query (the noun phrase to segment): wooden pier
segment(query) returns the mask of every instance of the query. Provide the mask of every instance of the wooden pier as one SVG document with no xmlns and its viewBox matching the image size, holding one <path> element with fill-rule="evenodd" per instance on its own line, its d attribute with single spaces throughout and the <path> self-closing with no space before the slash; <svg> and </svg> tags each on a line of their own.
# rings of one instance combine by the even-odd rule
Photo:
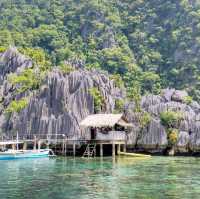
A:
<svg viewBox="0 0 200 199">
<path fill-rule="evenodd" d="M 75 156 L 77 155 L 81 156 L 85 153 L 83 152 L 81 155 L 80 151 L 81 147 L 84 151 L 87 149 L 87 146 L 92 144 L 95 145 L 95 154 L 92 156 L 96 156 L 96 148 L 99 148 L 98 154 L 102 157 L 104 156 L 104 146 L 109 144 L 112 149 L 112 155 L 113 157 L 121 151 L 122 148 L 125 153 L 125 151 L 126 145 L 125 140 L 114 139 L 110 140 L 109 139 L 105 140 L 101 139 L 93 139 L 91 140 L 83 139 L 79 137 L 75 137 L 75 136 L 71 138 L 63 134 L 57 134 L 53 135 L 45 134 L 34 134 L 36 135 L 22 136 L 18 136 L 18 141 L 20 149 L 26 150 L 28 148 L 38 149 L 45 148 L 49 148 L 54 151 L 55 154 L 66 156 L 67 155 L 71 155 Z M 16 141 L 17 138 L 13 136 L 11 137 L 6 136 L 8 137 L 1 137 L 1 141 L 4 142 L 11 142 Z M 13 144 L 12 148 L 16 147 Z M 116 149 L 117 146 L 117 151 Z"/>
<path fill-rule="evenodd" d="M 91 157 L 96 156 L 97 152 L 97 148 L 99 148 L 99 154 L 102 158 L 106 151 L 104 151 L 104 146 L 110 146 L 112 150 L 112 154 L 113 158 L 118 152 L 118 155 L 123 147 L 123 152 L 126 152 L 126 135 L 129 129 L 133 127 L 133 125 L 129 123 L 123 115 L 124 114 L 94 114 L 92 115 L 88 115 L 85 119 L 80 122 L 80 127 L 89 130 L 87 136 L 84 137 L 76 134 L 69 136 L 65 132 L 62 134 L 44 133 L 38 132 L 34 134 L 29 134 L 21 137 L 17 135 L 17 141 L 23 144 L 23 149 L 27 149 L 31 144 L 33 149 L 39 149 L 42 147 L 49 148 L 54 151 L 55 154 L 59 154 L 66 155 L 70 154 L 74 156 L 79 155 L 85 157 Z M 2 141 L 12 141 L 16 140 L 16 137 L 9 138 L 7 137 L 2 137 Z M 80 149 L 84 149 L 83 150 L 82 154 L 78 153 Z"/>
</svg>

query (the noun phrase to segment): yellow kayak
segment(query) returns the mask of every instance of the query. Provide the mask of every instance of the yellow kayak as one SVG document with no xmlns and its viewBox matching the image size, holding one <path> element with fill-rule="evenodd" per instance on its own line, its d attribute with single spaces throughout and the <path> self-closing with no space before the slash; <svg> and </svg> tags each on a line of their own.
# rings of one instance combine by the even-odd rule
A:
<svg viewBox="0 0 200 199">
<path fill-rule="evenodd" d="M 118 152 L 118 155 L 122 155 L 136 157 L 151 157 L 151 155 L 142 154 L 134 153 L 120 152 Z"/>
</svg>

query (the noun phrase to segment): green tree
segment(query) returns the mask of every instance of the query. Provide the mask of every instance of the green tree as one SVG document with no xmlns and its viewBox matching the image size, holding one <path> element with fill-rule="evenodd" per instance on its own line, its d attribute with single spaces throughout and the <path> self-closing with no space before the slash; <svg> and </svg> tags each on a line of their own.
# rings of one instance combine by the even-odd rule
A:
<svg viewBox="0 0 200 199">
<path fill-rule="evenodd" d="M 9 113 L 14 113 L 14 112 L 18 113 L 25 108 L 28 104 L 28 100 L 25 98 L 21 98 L 23 99 L 17 100 L 12 101 L 6 109 L 6 112 Z"/>
<path fill-rule="evenodd" d="M 94 103 L 94 112 L 97 113 L 101 111 L 102 109 L 102 107 L 104 103 L 104 99 L 101 93 L 98 88 L 94 87 L 90 89 L 89 88 L 89 92 L 92 97 L 93 97 Z"/>
</svg>

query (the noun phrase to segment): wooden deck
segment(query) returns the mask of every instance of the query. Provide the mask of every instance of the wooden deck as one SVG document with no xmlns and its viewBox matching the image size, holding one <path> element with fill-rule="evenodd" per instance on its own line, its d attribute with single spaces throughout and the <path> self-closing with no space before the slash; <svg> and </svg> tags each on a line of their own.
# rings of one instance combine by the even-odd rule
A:
<svg viewBox="0 0 200 199">
<path fill-rule="evenodd" d="M 100 145 L 100 156 L 103 156 L 104 152 L 103 151 L 104 145 L 112 145 L 112 156 L 116 156 L 116 152 L 120 152 L 122 146 L 125 153 L 126 149 L 126 145 L 125 140 L 120 140 L 119 137 L 116 139 L 110 139 L 112 138 L 106 139 L 92 139 L 94 140 L 83 139 L 79 137 L 73 136 L 74 137 L 69 137 L 62 134 L 53 135 L 41 134 L 37 134 L 35 135 L 23 136 L 19 136 L 17 141 L 23 145 L 23 149 L 27 149 L 27 146 L 30 145 L 35 149 L 38 148 L 39 150 L 42 146 L 46 145 L 44 146 L 51 149 L 56 153 L 63 154 L 61 155 L 66 155 L 70 151 L 73 156 L 76 156 L 76 151 L 82 146 L 86 146 L 86 148 L 88 144 L 95 144 L 96 146 Z M 11 142 L 16 141 L 16 137 L 2 137 L 0 141 L 8 142 L 10 141 Z M 117 144 L 117 151 L 115 150 L 116 146 Z"/>
</svg>

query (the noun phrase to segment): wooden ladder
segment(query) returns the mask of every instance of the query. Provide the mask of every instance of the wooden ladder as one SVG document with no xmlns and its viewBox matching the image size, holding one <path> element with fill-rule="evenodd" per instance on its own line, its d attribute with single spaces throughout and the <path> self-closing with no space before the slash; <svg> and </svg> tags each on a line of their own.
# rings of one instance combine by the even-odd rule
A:
<svg viewBox="0 0 200 199">
<path fill-rule="evenodd" d="M 92 157 L 96 156 L 96 144 L 87 144 L 87 146 L 85 152 L 84 152 L 82 157 L 89 157 L 87 158 Z"/>
</svg>

